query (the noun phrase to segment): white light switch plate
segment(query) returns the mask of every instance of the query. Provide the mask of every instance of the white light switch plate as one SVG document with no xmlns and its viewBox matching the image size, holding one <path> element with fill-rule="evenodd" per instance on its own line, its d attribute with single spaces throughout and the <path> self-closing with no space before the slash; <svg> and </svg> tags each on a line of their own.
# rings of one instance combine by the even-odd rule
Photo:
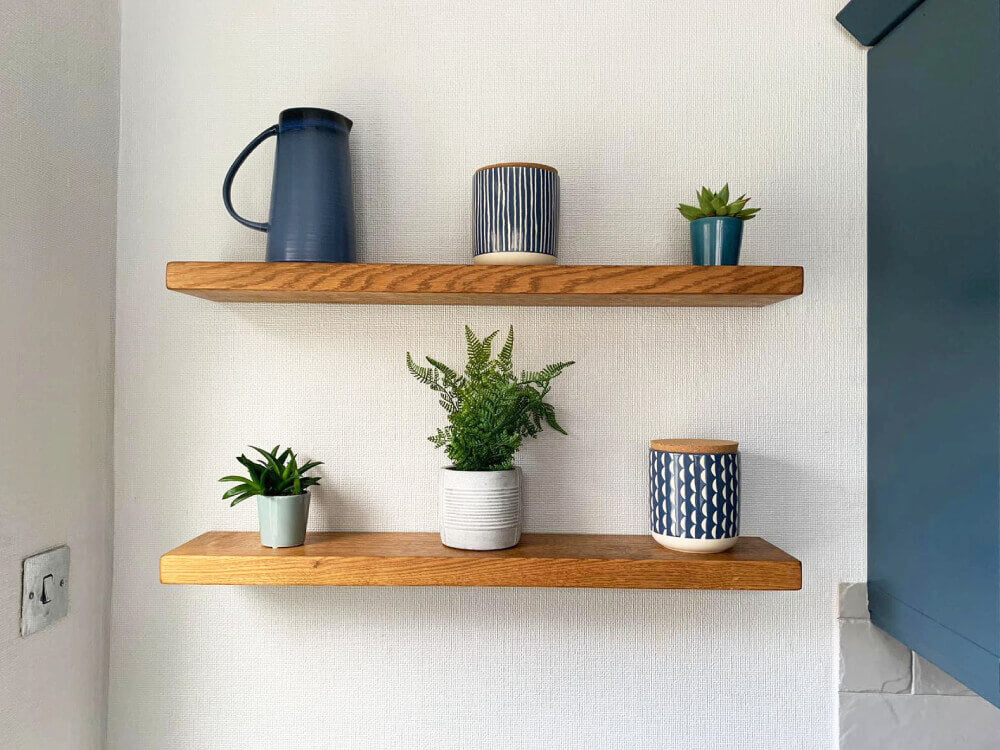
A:
<svg viewBox="0 0 1000 750">
<path fill-rule="evenodd" d="M 24 559 L 23 564 L 21 635 L 26 636 L 38 632 L 66 616 L 68 609 L 70 549 L 64 545 Z"/>
</svg>

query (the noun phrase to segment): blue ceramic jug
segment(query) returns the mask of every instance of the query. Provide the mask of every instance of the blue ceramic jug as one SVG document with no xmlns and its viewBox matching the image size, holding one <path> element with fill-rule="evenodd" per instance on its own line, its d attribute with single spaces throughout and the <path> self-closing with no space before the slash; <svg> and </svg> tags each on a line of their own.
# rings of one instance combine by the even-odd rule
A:
<svg viewBox="0 0 1000 750">
<path fill-rule="evenodd" d="M 335 112 L 316 108 L 295 108 L 281 111 L 278 123 L 259 134 L 236 158 L 224 179 L 223 198 L 227 210 L 242 225 L 268 233 L 266 261 L 355 262 L 355 233 L 348 135 L 352 126 L 351 120 Z M 269 222 L 257 222 L 246 219 L 237 214 L 231 203 L 231 186 L 237 171 L 252 151 L 270 136 L 277 136 Z"/>
</svg>

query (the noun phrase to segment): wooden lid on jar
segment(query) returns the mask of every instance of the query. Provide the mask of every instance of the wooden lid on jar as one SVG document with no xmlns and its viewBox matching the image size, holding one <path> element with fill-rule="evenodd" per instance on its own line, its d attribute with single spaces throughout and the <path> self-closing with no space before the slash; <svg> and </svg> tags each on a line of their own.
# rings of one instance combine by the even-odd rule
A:
<svg viewBox="0 0 1000 750">
<path fill-rule="evenodd" d="M 650 441 L 651 450 L 665 452 L 691 454 L 717 454 L 736 453 L 738 449 L 738 443 L 733 441 L 698 439 L 661 439 Z"/>
<path fill-rule="evenodd" d="M 486 170 L 509 167 L 534 168 L 549 171 L 558 174 L 558 170 L 551 166 L 539 163 L 525 162 L 506 162 L 487 165 L 479 168 L 475 170 L 474 174 Z"/>
</svg>

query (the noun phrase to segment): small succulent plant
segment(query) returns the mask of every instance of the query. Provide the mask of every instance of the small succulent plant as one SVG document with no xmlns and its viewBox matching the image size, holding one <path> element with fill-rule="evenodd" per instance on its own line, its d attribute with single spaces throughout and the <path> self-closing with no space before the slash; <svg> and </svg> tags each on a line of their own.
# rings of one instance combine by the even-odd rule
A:
<svg viewBox="0 0 1000 750">
<path fill-rule="evenodd" d="M 319 484 L 320 478 L 304 476 L 307 471 L 323 463 L 318 461 L 311 461 L 299 466 L 294 452 L 289 448 L 279 454 L 280 446 L 276 446 L 269 452 L 251 445 L 265 460 L 252 460 L 241 454 L 236 460 L 248 470 L 249 477 L 234 475 L 223 477 L 218 481 L 238 483 L 223 495 L 223 499 L 234 498 L 231 503 L 231 507 L 248 498 L 259 495 L 264 496 L 284 496 L 299 495 L 308 488 Z"/>
<path fill-rule="evenodd" d="M 733 202 L 729 202 L 729 187 L 727 183 L 720 191 L 716 193 L 704 187 L 697 193 L 698 207 L 682 204 L 677 208 L 685 218 L 692 221 L 708 217 L 732 217 L 747 220 L 753 219 L 760 208 L 747 208 L 748 198 L 744 194 Z"/>
</svg>

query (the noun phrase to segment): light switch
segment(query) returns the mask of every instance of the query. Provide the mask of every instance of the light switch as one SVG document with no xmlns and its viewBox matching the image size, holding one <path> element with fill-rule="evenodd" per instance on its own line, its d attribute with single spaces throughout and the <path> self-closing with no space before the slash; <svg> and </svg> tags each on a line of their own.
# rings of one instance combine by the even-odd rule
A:
<svg viewBox="0 0 1000 750">
<path fill-rule="evenodd" d="M 41 630 L 66 616 L 68 609 L 70 547 L 64 545 L 27 558 L 23 561 L 21 635 L 25 637 Z"/>
</svg>

